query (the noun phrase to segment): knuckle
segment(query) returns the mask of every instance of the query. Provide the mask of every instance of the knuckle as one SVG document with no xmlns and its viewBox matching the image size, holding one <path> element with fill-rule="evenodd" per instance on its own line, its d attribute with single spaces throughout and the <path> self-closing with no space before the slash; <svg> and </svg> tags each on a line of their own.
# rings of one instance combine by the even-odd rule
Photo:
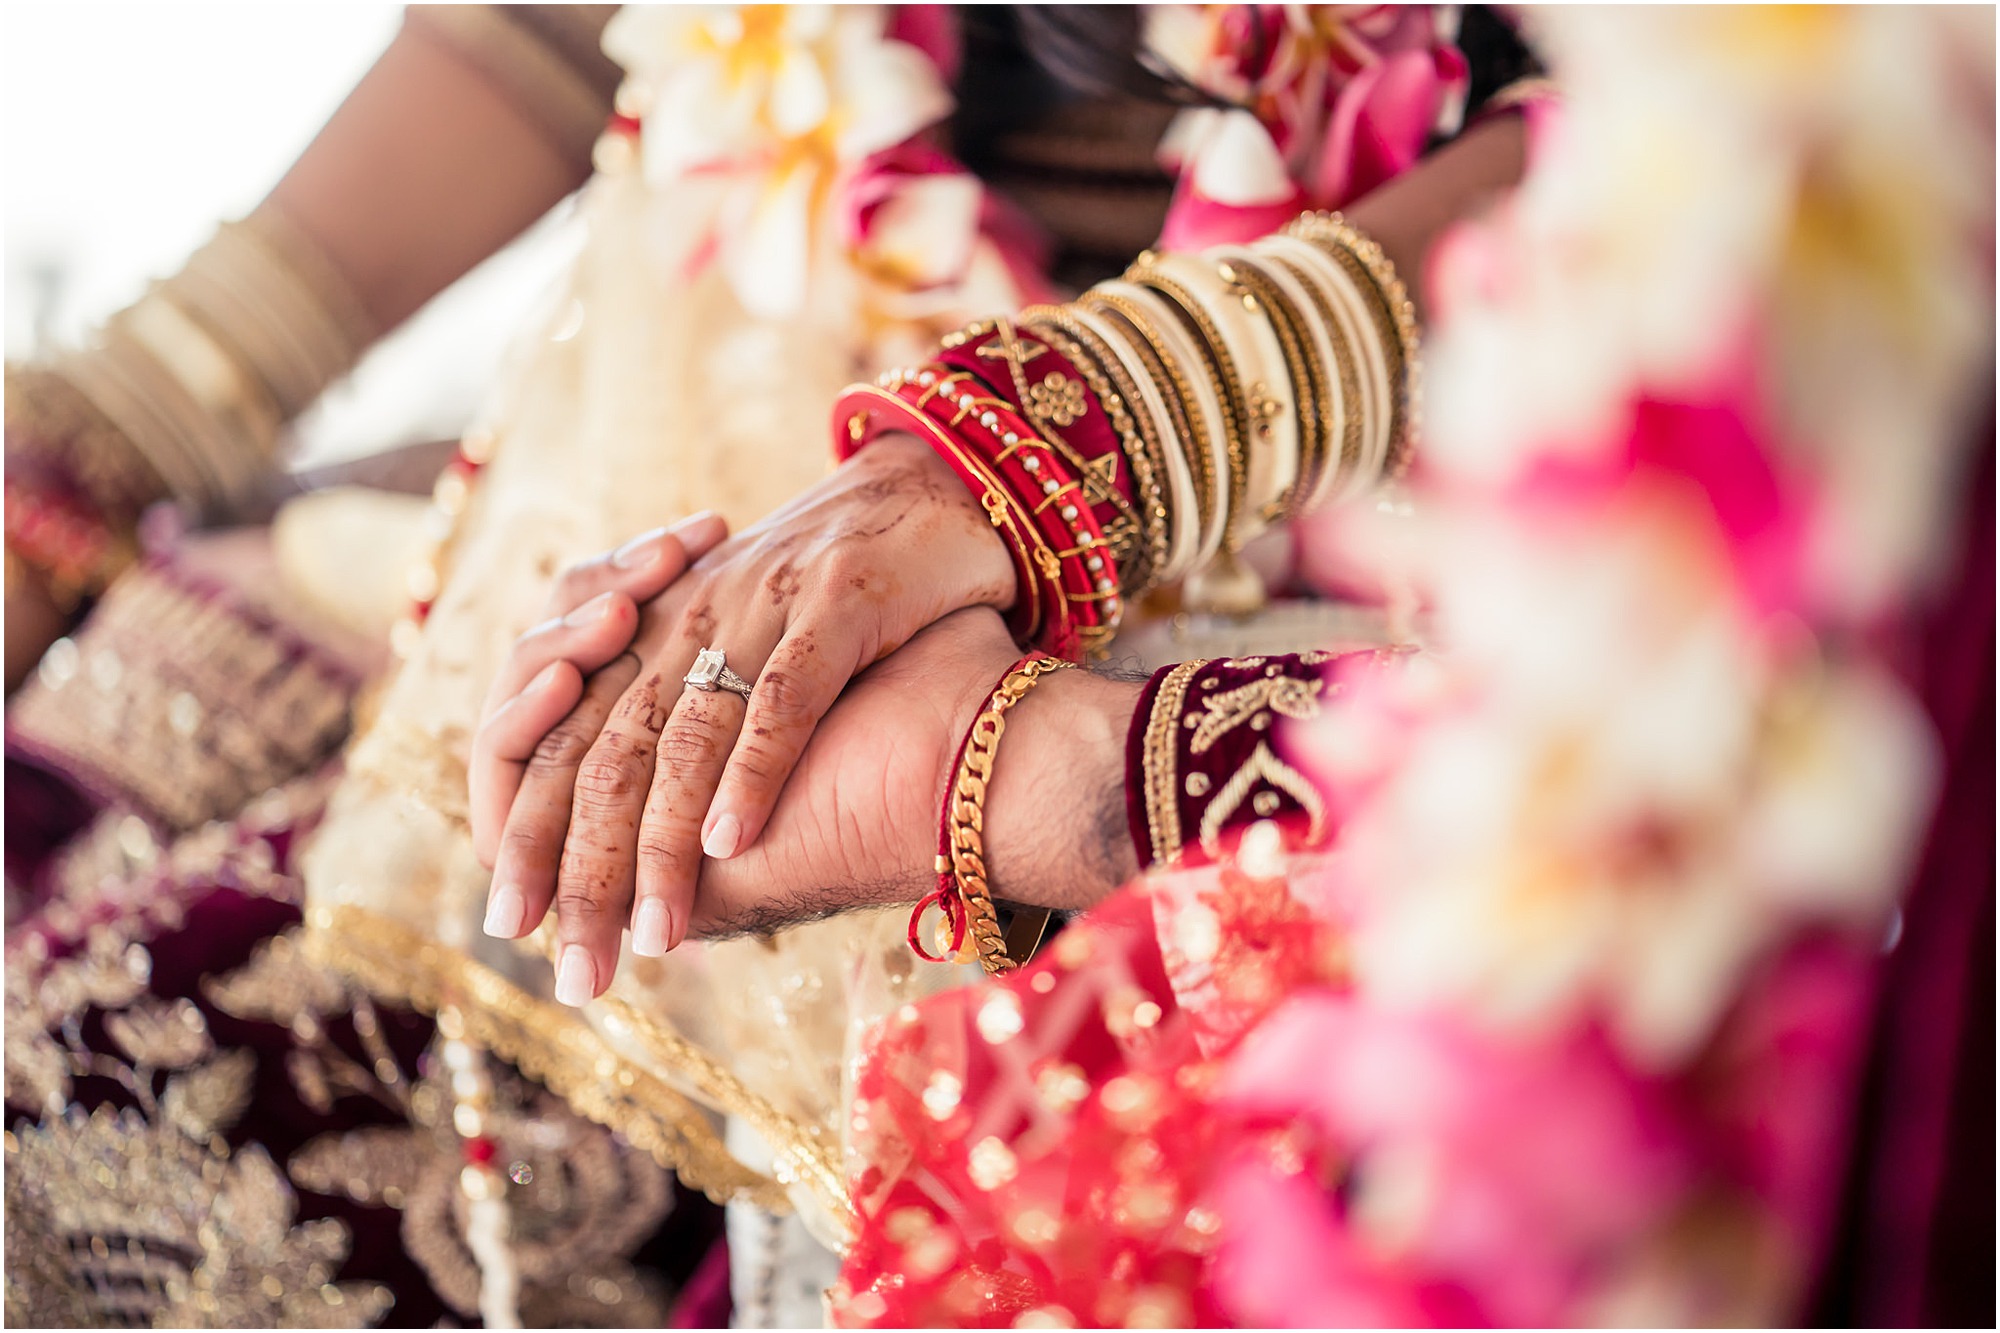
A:
<svg viewBox="0 0 2000 1333">
<path fill-rule="evenodd" d="M 585 927 L 603 922 L 618 910 L 607 887 L 600 881 L 579 870 L 574 877 L 585 880 L 582 884 L 572 883 L 572 870 L 566 859 L 563 885 L 555 896 L 558 917 L 567 923 Z"/>
<path fill-rule="evenodd" d="M 628 747 L 618 743 L 601 743 L 591 748 L 578 768 L 575 783 L 578 803 L 612 805 L 628 799 L 643 788 L 651 775 Z"/>
<path fill-rule="evenodd" d="M 673 836 L 672 831 L 649 820 L 639 834 L 636 846 L 637 855 L 640 863 L 668 872 L 677 871 L 686 865 L 689 859 L 683 840 Z"/>
<path fill-rule="evenodd" d="M 566 771 L 574 767 L 583 759 L 595 737 L 584 721 L 573 714 L 555 725 L 535 746 L 527 762 L 527 770 L 532 775 L 545 777 Z"/>
<path fill-rule="evenodd" d="M 806 680 L 793 669 L 771 665 L 756 680 L 753 696 L 759 705 L 760 724 L 766 727 L 795 725 L 811 715 L 811 696 Z"/>
<path fill-rule="evenodd" d="M 787 755 L 774 747 L 746 742 L 732 755 L 731 765 L 734 778 L 744 786 L 756 789 L 769 789 L 780 785 L 789 771 L 790 761 Z"/>
<path fill-rule="evenodd" d="M 531 867 L 546 861 L 548 854 L 548 845 L 541 836 L 541 831 L 531 824 L 509 824 L 500 837 L 498 853 L 525 867 Z"/>
<path fill-rule="evenodd" d="M 685 715 L 675 719 L 661 736 L 657 749 L 657 766 L 670 775 L 713 763 L 718 754 L 719 746 L 713 727 L 697 716 Z"/>
</svg>

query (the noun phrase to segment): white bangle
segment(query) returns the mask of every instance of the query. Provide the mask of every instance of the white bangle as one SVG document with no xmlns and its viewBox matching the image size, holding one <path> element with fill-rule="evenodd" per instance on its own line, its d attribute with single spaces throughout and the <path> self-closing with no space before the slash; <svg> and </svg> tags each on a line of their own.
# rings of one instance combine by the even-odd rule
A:
<svg viewBox="0 0 2000 1333">
<path fill-rule="evenodd" d="M 1231 467 L 1224 415 L 1227 409 L 1216 394 L 1197 344 L 1164 298 L 1152 290 L 1127 281 L 1115 280 L 1098 284 L 1094 290 L 1124 300 L 1139 310 L 1162 346 L 1170 353 L 1195 403 L 1206 438 L 1182 442 L 1185 448 L 1207 448 L 1209 459 L 1208 475 L 1214 480 L 1206 525 L 1202 523 L 1192 568 L 1204 566 L 1221 549 L 1234 499 L 1231 493 Z"/>
<path fill-rule="evenodd" d="M 1361 443 L 1358 467 L 1328 499 L 1346 500 L 1372 490 L 1380 479 L 1390 445 L 1392 386 L 1379 334 L 1369 318 L 1364 297 L 1341 267 L 1318 247 L 1297 237 L 1274 235 L 1261 239 L 1256 245 L 1295 262 L 1295 267 L 1321 291 L 1340 325 L 1339 334 L 1352 353 L 1360 391 Z"/>
<path fill-rule="evenodd" d="M 1296 476 L 1299 459 L 1298 408 L 1281 344 L 1271 324 L 1223 278 L 1217 268 L 1222 257 L 1212 252 L 1201 255 L 1158 253 L 1148 268 L 1185 290 L 1220 334 L 1245 412 L 1240 424 L 1245 460 L 1245 494 L 1237 512 L 1233 536 L 1237 550 L 1269 524 L 1269 514 Z"/>
</svg>

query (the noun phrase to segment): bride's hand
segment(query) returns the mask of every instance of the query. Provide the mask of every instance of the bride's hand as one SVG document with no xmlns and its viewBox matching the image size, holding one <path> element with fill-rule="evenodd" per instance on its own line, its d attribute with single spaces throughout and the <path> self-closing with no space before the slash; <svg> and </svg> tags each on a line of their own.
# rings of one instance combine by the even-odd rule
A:
<svg viewBox="0 0 2000 1333">
<path fill-rule="evenodd" d="M 932 623 L 962 607 L 1007 605 L 1015 592 L 1011 561 L 985 513 L 945 465 L 917 440 L 890 436 L 869 447 L 795 502 L 723 544 L 646 606 L 631 653 L 588 680 L 571 715 L 537 748 L 503 772 L 496 746 L 475 752 L 473 782 L 480 792 L 517 792 L 497 838 L 491 813 L 504 799 L 475 802 L 475 832 L 496 873 L 488 928 L 502 936 L 524 935 L 556 902 L 561 940 L 582 947 L 564 994 L 592 997 L 608 985 L 622 928 L 630 921 L 637 952 L 661 954 L 687 934 L 703 853 L 722 861 L 757 843 L 781 790 L 822 717 L 851 679 Z M 755 683 L 753 698 L 683 688 L 682 680 L 702 647 L 722 649 L 732 670 Z M 546 688 L 572 698 L 568 678 Z"/>
</svg>

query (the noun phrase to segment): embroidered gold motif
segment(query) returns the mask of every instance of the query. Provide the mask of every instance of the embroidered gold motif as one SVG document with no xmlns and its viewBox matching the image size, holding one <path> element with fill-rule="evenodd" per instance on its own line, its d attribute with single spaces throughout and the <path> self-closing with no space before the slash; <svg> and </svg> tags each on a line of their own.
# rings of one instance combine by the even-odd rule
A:
<svg viewBox="0 0 2000 1333">
<path fill-rule="evenodd" d="M 1088 405 L 1082 383 L 1059 372 L 1051 372 L 1046 378 L 1029 386 L 1026 392 L 1025 402 L 1032 415 L 1059 427 L 1069 427 L 1087 413 Z M 1115 465 L 1115 456 L 1109 456 Z"/>
<path fill-rule="evenodd" d="M 577 1117 L 560 1098 L 510 1082 L 484 1120 L 484 1133 L 497 1144 L 499 1164 L 513 1182 L 508 1197 L 514 1224 L 509 1243 L 516 1269 L 527 1288 L 563 1289 L 572 1282 L 621 1284 L 635 1278 L 622 1257 L 653 1231 L 671 1201 L 667 1174 L 620 1143 L 610 1131 Z M 298 1151 L 288 1169 L 300 1188 L 401 1210 L 403 1243 L 441 1297 L 463 1316 L 477 1313 L 481 1271 L 465 1240 L 460 1200 L 461 1140 L 452 1128 L 450 1079 L 443 1074 L 420 1085 L 415 1122 L 406 1127 L 373 1127 L 320 1136 Z M 638 1309 L 619 1308 L 616 1322 L 627 1327 L 652 1322 Z M 598 1309 L 589 1322 L 603 1321 L 606 1312 Z"/>
<path fill-rule="evenodd" d="M 1324 683 L 1316 678 L 1304 679 L 1280 675 L 1257 679 L 1237 688 L 1209 696 L 1203 700 L 1203 714 L 1193 732 L 1191 751 L 1197 754 L 1204 753 L 1223 736 L 1266 710 L 1294 719 L 1315 717 L 1320 711 L 1319 697 Z"/>
<path fill-rule="evenodd" d="M 1323 837 L 1325 829 L 1325 807 L 1323 799 L 1305 776 L 1278 758 L 1264 742 L 1259 742 L 1249 757 L 1220 789 L 1215 798 L 1202 812 L 1199 827 L 1200 843 L 1212 858 L 1221 854 L 1220 831 L 1229 819 L 1245 802 L 1260 782 L 1290 796 L 1306 811 L 1309 821 L 1307 840 L 1315 844 Z"/>
<path fill-rule="evenodd" d="M 307 960 L 332 967 L 374 995 L 434 1014 L 449 990 L 465 1015 L 466 1036 L 564 1097 L 578 1114 L 621 1132 L 631 1143 L 716 1200 L 740 1199 L 783 1212 L 791 1207 L 780 1184 L 745 1167 L 726 1151 L 709 1116 L 662 1079 L 639 1068 L 562 1006 L 531 996 L 498 973 L 395 922 L 355 906 L 313 911 L 304 939 Z M 809 1128 L 792 1121 L 752 1094 L 695 1047 L 610 996 L 598 1002 L 715 1105 L 750 1122 L 797 1178 L 806 1180 L 837 1217 L 851 1217 L 843 1176 L 832 1153 Z"/>
<path fill-rule="evenodd" d="M 85 628 L 52 648 L 38 672 L 9 703 L 9 727 L 17 737 L 41 753 L 58 755 L 97 785 L 128 794 L 172 828 L 186 829 L 237 811 L 253 796 L 318 765 L 346 735 L 352 683 L 344 674 L 299 649 L 256 614 L 224 597 L 196 593 L 162 571 L 138 568 L 120 579 L 97 604 Z"/>
</svg>

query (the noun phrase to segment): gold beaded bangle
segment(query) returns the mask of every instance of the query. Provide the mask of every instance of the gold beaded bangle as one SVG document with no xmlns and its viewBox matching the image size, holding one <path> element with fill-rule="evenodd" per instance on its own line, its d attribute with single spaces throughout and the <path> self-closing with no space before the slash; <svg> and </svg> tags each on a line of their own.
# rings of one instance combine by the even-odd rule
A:
<svg viewBox="0 0 2000 1333">
<path fill-rule="evenodd" d="M 994 976 L 1015 970 L 1022 961 L 1009 955 L 989 889 L 983 851 L 983 808 L 1007 714 L 1045 675 L 1075 664 L 1049 656 L 1036 656 L 1027 660 L 1004 676 L 973 723 L 957 763 L 947 810 L 947 834 L 951 855 L 938 857 L 937 873 L 951 873 L 965 905 L 969 931 L 983 969 Z"/>
<path fill-rule="evenodd" d="M 1239 519 L 1247 500 L 1249 415 L 1237 369 L 1220 334 L 1196 297 L 1178 282 L 1158 272 L 1151 266 L 1152 252 L 1146 252 L 1126 273 L 1127 280 L 1152 288 L 1168 299 L 1206 349 L 1209 359 L 1203 368 L 1224 406 L 1225 445 L 1228 456 L 1231 484 L 1222 550 L 1233 555 L 1241 546 Z"/>
<path fill-rule="evenodd" d="M 1144 535 L 1148 557 L 1143 569 L 1136 569 L 1126 583 L 1128 598 L 1156 582 L 1170 557 L 1170 511 L 1166 494 L 1165 474 L 1168 422 L 1156 419 L 1136 374 L 1104 333 L 1104 326 L 1089 323 L 1099 317 L 1072 304 L 1071 319 L 1089 337 L 1073 341 L 1063 337 L 1072 360 L 1081 366 L 1094 356 L 1101 372 L 1111 380 L 1137 427 L 1139 450 L 1128 457 L 1136 489 L 1143 499 Z"/>
<path fill-rule="evenodd" d="M 1195 478 L 1196 513 L 1193 519 L 1198 533 L 1212 520 L 1216 491 L 1213 463 L 1207 444 L 1206 421 L 1175 359 L 1161 343 L 1142 313 L 1122 296 L 1093 289 L 1081 296 L 1079 303 L 1096 309 L 1132 328 L 1137 336 L 1131 342 L 1136 352 L 1148 361 L 1147 369 L 1174 419 L 1170 426 Z"/>
<path fill-rule="evenodd" d="M 1292 385 L 1299 420 L 1300 438 L 1298 465 L 1290 486 L 1271 502 L 1260 516 L 1267 524 L 1296 513 L 1302 496 L 1310 493 L 1310 482 L 1317 474 L 1323 449 L 1319 404 L 1322 400 L 1323 385 L 1318 373 L 1317 358 L 1306 353 L 1301 316 L 1281 290 L 1244 255 L 1219 262 L 1218 274 L 1240 293 L 1248 310 L 1263 314 L 1278 339 Z"/>
</svg>

